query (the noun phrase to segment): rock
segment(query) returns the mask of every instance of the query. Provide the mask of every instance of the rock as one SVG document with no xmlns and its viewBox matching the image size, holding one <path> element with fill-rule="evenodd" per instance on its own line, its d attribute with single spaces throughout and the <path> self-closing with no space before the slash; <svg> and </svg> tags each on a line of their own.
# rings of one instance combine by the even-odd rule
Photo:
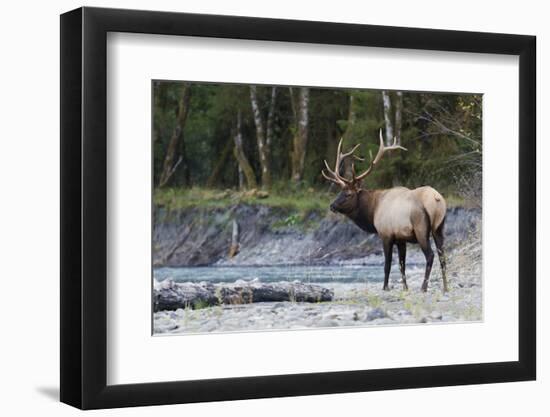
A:
<svg viewBox="0 0 550 417">
<path fill-rule="evenodd" d="M 438 311 L 433 311 L 429 316 L 431 319 L 436 320 L 441 320 L 442 318 L 442 313 Z"/>
<path fill-rule="evenodd" d="M 384 325 L 391 324 L 395 324 L 395 322 L 391 319 L 387 317 L 383 317 L 385 318 L 378 318 L 374 320 L 373 320 L 368 324 Z"/>
<path fill-rule="evenodd" d="M 399 310 L 397 313 L 398 315 L 403 316 L 409 316 L 413 314 L 410 311 L 406 310 L 402 309 L 404 310 Z"/>
<path fill-rule="evenodd" d="M 332 321 L 328 320 L 320 320 L 322 321 L 318 321 L 315 325 L 317 327 L 332 327 L 334 326 Z"/>
<path fill-rule="evenodd" d="M 372 309 L 368 312 L 366 317 L 367 321 L 370 321 L 378 319 L 385 318 L 386 316 L 386 312 L 380 308 L 378 307 L 373 309 Z"/>
<path fill-rule="evenodd" d="M 210 321 L 203 326 L 201 327 L 201 331 L 208 332 L 212 332 L 218 329 L 218 325 L 216 322 L 212 321 Z"/>
<path fill-rule="evenodd" d="M 169 289 L 173 288 L 174 284 L 175 284 L 173 280 L 169 279 L 166 279 L 160 283 L 160 289 Z"/>
<path fill-rule="evenodd" d="M 164 317 L 158 320 L 155 320 L 155 332 L 160 333 L 162 333 L 178 329 L 179 327 L 176 322 L 166 317 Z"/>
<path fill-rule="evenodd" d="M 456 318 L 451 314 L 447 314 L 443 315 L 441 320 L 444 322 L 455 322 L 456 320 Z"/>
</svg>

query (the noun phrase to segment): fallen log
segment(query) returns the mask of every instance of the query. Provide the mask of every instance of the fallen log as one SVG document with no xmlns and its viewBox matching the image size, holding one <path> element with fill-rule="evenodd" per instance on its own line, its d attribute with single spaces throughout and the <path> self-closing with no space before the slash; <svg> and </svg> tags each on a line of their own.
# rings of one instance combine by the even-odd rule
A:
<svg viewBox="0 0 550 417">
<path fill-rule="evenodd" d="M 153 292 L 153 306 L 155 312 L 165 310 L 175 310 L 179 308 L 190 308 L 194 309 L 225 304 L 244 304 L 262 302 L 278 302 L 283 301 L 312 303 L 317 302 L 332 301 L 334 294 L 332 290 L 318 285 L 301 283 L 297 281 L 291 282 L 262 283 L 257 280 L 248 281 L 238 280 L 234 283 L 210 283 L 206 282 L 194 283 L 178 283 L 168 279 L 161 282 L 155 281 Z"/>
</svg>

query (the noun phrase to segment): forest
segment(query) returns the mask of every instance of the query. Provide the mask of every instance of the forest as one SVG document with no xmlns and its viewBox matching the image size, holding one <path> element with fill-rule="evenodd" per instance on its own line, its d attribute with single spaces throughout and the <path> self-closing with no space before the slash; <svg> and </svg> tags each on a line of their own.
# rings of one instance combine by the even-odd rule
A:
<svg viewBox="0 0 550 417">
<path fill-rule="evenodd" d="M 252 85 L 220 84 L 154 80 L 152 84 L 154 167 L 154 185 L 159 196 L 169 190 L 211 189 L 226 190 L 257 190 L 274 195 L 300 195 L 305 190 L 312 192 L 334 191 L 321 174 L 325 160 L 333 167 L 338 141 L 343 138 L 345 150 L 361 143 L 358 152 L 366 161 L 356 164 L 357 171 L 367 167 L 373 154 L 377 152 L 380 129 L 387 144 L 396 142 L 406 148 L 408 152 L 395 152 L 378 167 L 364 186 L 371 188 L 385 188 L 397 185 L 415 187 L 428 184 L 436 188 L 447 198 L 463 204 L 480 205 L 482 162 L 482 95 L 466 94 Z M 349 166 L 341 166 L 341 172 L 349 174 Z"/>
</svg>

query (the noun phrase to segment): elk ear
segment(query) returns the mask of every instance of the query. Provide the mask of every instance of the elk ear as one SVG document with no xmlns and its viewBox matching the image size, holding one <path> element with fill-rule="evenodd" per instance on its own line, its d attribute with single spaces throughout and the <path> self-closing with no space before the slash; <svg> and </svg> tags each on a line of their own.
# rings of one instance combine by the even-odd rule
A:
<svg viewBox="0 0 550 417">
<path fill-rule="evenodd" d="M 356 180 L 353 185 L 356 192 L 361 191 L 359 190 L 363 189 L 362 184 L 363 180 L 361 179 L 357 180 Z"/>
</svg>

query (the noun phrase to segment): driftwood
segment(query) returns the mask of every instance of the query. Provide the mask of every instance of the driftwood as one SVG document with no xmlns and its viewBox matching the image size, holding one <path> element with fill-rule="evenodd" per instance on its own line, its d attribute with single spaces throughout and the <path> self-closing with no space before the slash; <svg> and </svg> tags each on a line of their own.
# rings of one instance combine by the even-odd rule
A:
<svg viewBox="0 0 550 417">
<path fill-rule="evenodd" d="M 234 283 L 220 283 L 214 284 L 205 282 L 197 283 L 177 283 L 171 280 L 167 280 L 160 282 L 155 282 L 153 293 L 153 303 L 154 311 L 169 310 L 175 310 L 179 308 L 200 308 L 225 304 L 244 304 L 260 302 L 277 302 L 281 301 L 304 302 L 313 302 L 331 301 L 334 295 L 332 290 L 318 285 L 293 282 L 262 283 L 257 280 L 249 281 L 238 280 Z"/>
<path fill-rule="evenodd" d="M 239 241 L 239 226 L 236 220 L 233 220 L 232 229 L 232 240 L 228 255 L 229 258 L 232 258 L 238 254 L 240 248 Z"/>
</svg>

